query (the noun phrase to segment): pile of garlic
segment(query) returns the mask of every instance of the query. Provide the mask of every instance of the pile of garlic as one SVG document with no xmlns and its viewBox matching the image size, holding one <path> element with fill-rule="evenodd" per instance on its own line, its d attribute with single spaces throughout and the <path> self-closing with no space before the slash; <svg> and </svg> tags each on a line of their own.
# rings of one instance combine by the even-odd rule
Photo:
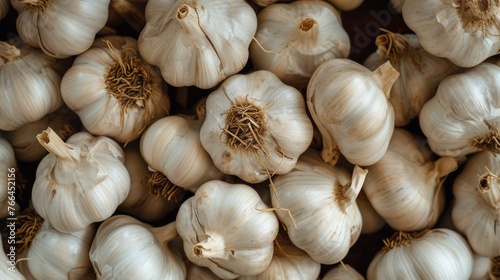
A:
<svg viewBox="0 0 500 280">
<path fill-rule="evenodd" d="M 0 30 L 7 30 L 0 41 L 0 218 L 8 227 L 2 232 L 1 279 L 243 279 L 500 279 L 500 58 L 500 4 L 493 0 L 387 0 L 385 8 L 406 24 L 401 28 L 380 22 L 385 11 L 368 11 L 375 1 L 349 0 L 81 0 L 75 3 L 64 0 L 0 0 Z M 355 56 L 360 46 L 357 22 L 371 26 L 362 19 L 375 16 L 381 25 L 363 59 Z"/>
</svg>

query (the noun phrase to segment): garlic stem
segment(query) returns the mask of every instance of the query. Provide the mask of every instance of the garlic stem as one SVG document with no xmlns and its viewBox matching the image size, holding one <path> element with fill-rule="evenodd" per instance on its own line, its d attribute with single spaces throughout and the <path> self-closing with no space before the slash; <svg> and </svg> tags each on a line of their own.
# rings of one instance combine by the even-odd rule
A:
<svg viewBox="0 0 500 280">
<path fill-rule="evenodd" d="M 222 238 L 220 237 L 213 238 L 212 236 L 208 236 L 208 238 L 194 245 L 193 252 L 196 257 L 205 258 L 212 258 L 227 259 L 229 251 L 226 251 L 224 242 Z"/>
<path fill-rule="evenodd" d="M 69 146 L 54 132 L 52 128 L 49 127 L 41 133 L 36 136 L 37 139 L 42 146 L 50 153 L 60 159 L 74 162 L 78 162 L 80 158 L 79 153 L 73 148 Z"/>
<path fill-rule="evenodd" d="M 487 205 L 493 209 L 498 210 L 500 209 L 500 178 L 496 175 L 488 171 L 488 173 L 482 175 L 479 179 L 477 187 L 479 194 L 482 198 L 486 205 Z"/>
<path fill-rule="evenodd" d="M 335 196 L 339 205 L 339 207 L 345 210 L 345 208 L 355 201 L 361 190 L 368 171 L 367 169 L 363 169 L 358 166 L 355 166 L 352 176 L 351 182 L 345 185 L 335 186 Z"/>
<path fill-rule="evenodd" d="M 458 168 L 458 164 L 455 158 L 453 157 L 444 157 L 440 158 L 434 162 L 434 167 L 437 172 L 438 179 L 449 174 L 454 171 Z"/>
<path fill-rule="evenodd" d="M 396 80 L 399 76 L 399 72 L 394 69 L 389 60 L 376 69 L 374 72 L 374 80 L 384 93 L 387 99 L 389 99 L 391 89 Z"/>
<path fill-rule="evenodd" d="M 184 4 L 179 7 L 177 11 L 177 17 L 179 24 L 183 30 L 187 35 L 195 34 L 199 33 L 199 22 L 196 11 L 191 7 L 187 5 Z"/>
<path fill-rule="evenodd" d="M 0 58 L 4 58 L 2 59 L 0 59 L 0 66 L 4 64 L 3 59 L 5 59 L 7 61 L 11 61 L 19 57 L 20 55 L 20 50 L 14 46 L 9 44 L 5 42 L 0 42 Z"/>
<path fill-rule="evenodd" d="M 305 43 L 313 50 L 314 46 L 318 44 L 318 40 L 320 39 L 319 33 L 319 29 L 318 24 L 314 19 L 310 18 L 306 18 L 300 23 L 299 28 L 302 39 L 301 40 Z"/>
<path fill-rule="evenodd" d="M 156 238 L 160 243 L 167 243 L 172 240 L 178 236 L 178 234 L 176 226 L 176 222 L 175 221 L 160 227 L 156 227 L 149 229 L 152 231 Z"/>
</svg>

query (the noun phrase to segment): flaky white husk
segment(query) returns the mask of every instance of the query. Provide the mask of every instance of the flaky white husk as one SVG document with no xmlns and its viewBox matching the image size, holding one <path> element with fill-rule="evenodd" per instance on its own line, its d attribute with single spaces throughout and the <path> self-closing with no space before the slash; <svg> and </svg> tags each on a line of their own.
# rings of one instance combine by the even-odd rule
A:
<svg viewBox="0 0 500 280">
<path fill-rule="evenodd" d="M 96 230 L 96 226 L 92 224 L 82 230 L 72 233 L 62 233 L 53 228 L 45 219 L 33 239 L 27 253 L 27 264 L 31 274 L 36 279 L 69 279 L 88 280 L 95 279 L 95 277 L 89 257 L 89 252 Z"/>
<path fill-rule="evenodd" d="M 185 279 L 186 273 L 185 265 L 179 255 L 168 247 L 168 242 L 177 236 L 175 226 L 175 222 L 159 227 L 153 227 L 126 215 L 117 215 L 110 218 L 101 224 L 94 239 L 89 254 L 91 262 L 98 277 L 97 279 L 109 280 L 120 279 L 147 279 L 170 280 Z"/>
<path fill-rule="evenodd" d="M 263 272 L 271 261 L 273 254 L 273 242 L 278 233 L 279 223 L 273 211 L 262 211 L 269 208 L 260 198 L 257 192 L 252 188 L 243 184 L 232 184 L 215 180 L 203 184 L 196 192 L 193 197 L 187 199 L 181 206 L 176 217 L 177 229 L 183 241 L 185 254 L 190 261 L 197 265 L 207 267 L 219 277 L 226 279 L 234 279 L 240 276 L 253 276 Z"/>
<path fill-rule="evenodd" d="M 307 92 L 307 105 L 314 121 L 321 133 L 323 144 L 322 158 L 326 162 L 334 166 L 339 156 L 339 152 L 352 164 L 363 166 L 368 166 L 378 162 L 387 149 L 394 126 L 394 111 L 388 99 L 391 87 L 399 74 L 388 61 L 373 72 L 365 67 L 349 59 L 336 58 L 325 62 L 316 69 L 308 85 Z"/>
<path fill-rule="evenodd" d="M 419 116 L 420 127 L 427 138 L 432 151 L 441 156 L 453 156 L 462 161 L 466 155 L 483 150 L 473 145 L 474 140 L 483 137 L 489 137 L 494 129 L 500 129 L 500 84 L 500 67 L 489 63 L 483 63 L 462 73 L 450 76 L 444 79 L 440 84 L 434 97 L 424 104 Z"/>
<path fill-rule="evenodd" d="M 170 108 L 170 101 L 167 95 L 167 87 L 163 83 L 158 68 L 143 61 L 138 55 L 137 42 L 134 38 L 122 36 L 109 36 L 101 39 L 111 42 L 112 50 L 103 42 L 96 42 L 92 48 L 77 56 L 72 66 L 64 75 L 61 82 L 61 95 L 68 107 L 77 113 L 84 127 L 92 134 L 111 137 L 117 141 L 123 143 L 137 139 L 148 125 L 158 119 L 167 115 Z M 123 60 L 126 56 L 139 58 L 141 66 L 147 74 L 150 80 L 145 80 L 141 87 L 149 86 L 152 94 L 130 105 L 126 105 L 113 95 L 114 90 L 106 81 L 110 75 L 109 71 L 112 66 L 119 64 L 117 57 Z M 123 92 L 126 96 L 132 92 L 126 87 Z M 128 78 L 123 75 L 115 78 Z M 131 76 L 143 74 L 138 72 Z M 134 100 L 133 96 L 126 100 Z"/>
<path fill-rule="evenodd" d="M 404 279 L 412 280 L 427 279 L 458 280 L 467 280 L 471 274 L 473 262 L 472 252 L 466 240 L 458 233 L 448 229 L 436 228 L 428 231 L 408 244 L 377 253 L 369 265 L 367 275 L 367 280 Z"/>
<path fill-rule="evenodd" d="M 146 131 L 141 138 L 140 144 L 140 148 L 142 156 L 147 163 L 150 169 L 163 173 L 173 184 L 186 189 L 194 193 L 200 185 L 208 181 L 216 179 L 221 179 L 224 175 L 216 166 L 208 154 L 204 149 L 200 140 L 200 131 L 203 120 L 180 115 L 174 115 L 165 117 L 153 123 Z"/>
<path fill-rule="evenodd" d="M 200 131 L 201 144 L 210 155 L 215 165 L 226 174 L 235 175 L 249 183 L 257 183 L 268 179 L 270 174 L 283 174 L 289 172 L 295 164 L 298 158 L 308 147 L 312 140 L 313 130 L 311 121 L 307 115 L 304 100 L 300 92 L 296 89 L 281 82 L 275 74 L 265 70 L 261 70 L 245 75 L 241 74 L 235 75 L 225 80 L 219 88 L 209 94 L 206 103 L 206 110 L 207 114 Z M 228 113 L 234 104 L 242 104 L 250 103 L 263 110 L 263 120 L 260 125 L 266 128 L 262 136 L 261 145 L 257 148 L 234 147 L 227 143 L 230 139 L 224 130 L 227 123 Z"/>
<path fill-rule="evenodd" d="M 68 233 L 79 231 L 92 223 L 102 221 L 110 217 L 115 211 L 120 203 L 124 201 L 130 190 L 130 178 L 128 172 L 123 163 L 124 155 L 120 146 L 110 138 L 102 136 L 97 137 L 85 132 L 80 132 L 73 135 L 65 143 L 54 136 L 50 128 L 39 134 L 39 141 L 51 152 L 43 158 L 37 167 L 35 180 L 32 191 L 32 203 L 37 213 L 51 224 L 58 231 Z"/>
<path fill-rule="evenodd" d="M 406 0 L 403 5 L 402 10 L 402 14 L 405 22 L 411 30 L 415 32 L 423 48 L 435 56 L 447 58 L 455 64 L 462 67 L 472 67 L 479 64 L 487 58 L 496 54 L 500 49 L 500 4 L 495 0 Z M 468 16 L 469 20 L 463 20 L 460 14 L 461 9 L 465 8 L 466 3 L 471 7 L 467 7 L 476 14 L 474 17 Z M 486 15 L 491 16 L 491 25 L 483 26 L 480 17 L 486 17 Z"/>
<path fill-rule="evenodd" d="M 248 48 L 257 28 L 257 17 L 252 7 L 243 0 L 226 1 L 222 0 L 150 0 L 147 4 L 145 13 L 146 17 L 146 25 L 139 36 L 139 50 L 144 59 L 152 64 L 160 67 L 163 78 L 170 84 L 177 87 L 193 85 L 200 88 L 212 88 L 228 77 L 240 71 L 247 62 L 249 54 Z"/>
<path fill-rule="evenodd" d="M 0 42 L 0 89 L 0 100 L 0 130 L 11 131 L 17 129 L 26 124 L 37 121 L 42 118 L 47 114 L 57 110 L 63 103 L 61 96 L 60 89 L 61 75 L 53 68 L 55 61 L 40 51 L 29 47 L 19 39 L 15 39 L 8 42 Z"/>
<path fill-rule="evenodd" d="M 330 3 L 338 9 L 342 11 L 348 11 L 353 10 L 360 6 L 363 2 L 365 0 L 325 0 Z"/>
<path fill-rule="evenodd" d="M 250 46 L 250 57 L 256 69 L 268 70 L 274 73 L 285 83 L 300 88 L 305 88 L 312 74 L 321 63 L 333 58 L 345 58 L 349 55 L 350 44 L 348 34 L 342 27 L 340 15 L 335 8 L 323 1 L 295 1 L 289 4 L 274 4 L 260 11 L 258 15 L 258 27 L 255 37 Z M 314 21 L 312 27 L 306 26 L 301 29 L 301 23 Z"/>
<path fill-rule="evenodd" d="M 10 8 L 10 1 L 8 0 L 0 0 L 0 20 L 4 18 L 8 13 Z"/>
<path fill-rule="evenodd" d="M 362 217 L 355 200 L 362 186 L 367 171 L 356 166 L 352 175 L 345 169 L 329 165 L 321 159 L 319 152 L 308 150 L 299 158 L 296 166 L 289 173 L 277 176 L 274 180 L 277 195 L 271 194 L 273 207 L 278 209 L 276 213 L 281 222 L 286 226 L 288 235 L 293 244 L 306 252 L 316 261 L 323 264 L 333 264 L 339 262 L 347 255 L 349 248 L 353 245 L 360 235 L 362 226 Z"/>
<path fill-rule="evenodd" d="M 381 160 L 368 168 L 369 172 L 364 185 L 363 190 L 373 207 L 393 229 L 405 231 L 415 231 L 432 228 L 437 221 L 444 207 L 445 202 L 443 182 L 447 175 L 457 168 L 457 163 L 453 157 L 445 157 L 434 160 L 432 152 L 425 145 L 425 139 L 420 138 L 401 128 L 395 128 L 388 148 Z"/>
<path fill-rule="evenodd" d="M 47 2 L 46 8 L 42 11 L 34 11 L 30 9 L 30 3 L 22 3 L 22 0 L 11 0 L 13 7 L 17 10 L 18 14 L 16 25 L 19 36 L 31 46 L 41 48 L 44 53 L 52 57 L 59 58 L 64 58 L 80 54 L 87 50 L 92 44 L 97 33 L 105 24 L 108 17 L 108 7 L 111 0 L 83 0 L 79 1 L 63 0 L 38 1 L 37 4 L 41 2 Z"/>
<path fill-rule="evenodd" d="M 15 182 L 16 176 L 21 176 L 15 172 L 19 171 L 17 164 L 14 152 L 10 144 L 4 139 L 0 137 L 0 170 L 3 170 L 0 173 L 0 220 L 9 216 L 9 210 L 19 209 L 18 203 L 14 200 L 8 198 L 14 197 L 16 190 L 16 184 L 19 182 Z"/>
<path fill-rule="evenodd" d="M 322 279 L 323 280 L 364 280 L 365 278 L 357 271 L 349 265 L 345 264 L 340 264 L 331 269 L 326 273 Z"/>
<path fill-rule="evenodd" d="M 405 126 L 412 120 L 418 117 L 422 107 L 429 99 L 433 97 L 439 84 L 445 77 L 459 72 L 460 68 L 457 67 L 447 59 L 437 57 L 430 54 L 421 47 L 416 35 L 412 34 L 387 33 L 377 37 L 376 43 L 378 47 L 376 52 L 369 56 L 363 64 L 372 71 L 387 61 L 390 61 L 392 65 L 400 74 L 391 89 L 389 100 L 394 108 L 395 120 L 395 126 Z"/>
<path fill-rule="evenodd" d="M 17 261 L 19 257 L 14 250 L 10 251 L 10 245 L 7 247 L 9 251 L 5 252 L 3 246 L 0 246 L 0 275 L 1 279 L 16 280 L 27 280 L 15 266 Z M 0 243 L 2 243 L 2 237 L 0 234 Z M 6 255 L 9 254 L 10 256 Z M 14 248 L 15 249 L 15 245 Z"/>
<path fill-rule="evenodd" d="M 500 256 L 500 177 L 500 157 L 490 152 L 484 151 L 472 155 L 467 161 L 464 168 L 456 178 L 453 184 L 453 192 L 455 199 L 455 203 L 452 210 L 452 219 L 457 229 L 465 235 L 469 243 L 474 251 L 479 254 L 488 257 Z"/>
</svg>

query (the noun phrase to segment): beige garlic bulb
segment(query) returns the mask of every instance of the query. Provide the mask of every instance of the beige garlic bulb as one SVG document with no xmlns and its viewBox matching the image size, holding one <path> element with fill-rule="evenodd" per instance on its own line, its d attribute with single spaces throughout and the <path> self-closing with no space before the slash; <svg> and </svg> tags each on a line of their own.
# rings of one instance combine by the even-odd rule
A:
<svg viewBox="0 0 500 280">
<path fill-rule="evenodd" d="M 494 0 L 408 0 L 403 3 L 402 12 L 405 23 L 415 32 L 424 49 L 435 56 L 447 58 L 458 66 L 465 67 L 471 67 L 479 64 L 489 57 L 498 53 L 500 49 L 500 9 L 500 3 Z"/>
<path fill-rule="evenodd" d="M 37 133 L 50 126 L 61 138 L 64 142 L 72 135 L 79 131 L 81 125 L 78 116 L 66 106 L 63 105 L 55 111 L 46 115 L 38 121 L 26 124 L 16 130 L 5 132 L 5 138 L 11 144 L 17 160 L 27 162 L 35 162 L 39 161 L 47 154 L 47 150 L 41 146 L 36 138 Z"/>
<path fill-rule="evenodd" d="M 356 199 L 356 202 L 361 213 L 362 219 L 362 224 L 361 234 L 367 234 L 374 233 L 383 228 L 387 224 L 383 217 L 378 214 L 371 204 L 363 190 L 362 189 Z"/>
<path fill-rule="evenodd" d="M 258 26 L 254 41 L 250 44 L 250 57 L 256 69 L 267 70 L 273 72 L 285 83 L 300 88 L 305 88 L 313 73 L 321 63 L 333 58 L 345 58 L 349 55 L 350 43 L 347 33 L 342 26 L 340 15 L 336 9 L 324 1 L 308 1 L 300 0 L 288 4 L 284 3 L 270 5 L 258 13 Z"/>
<path fill-rule="evenodd" d="M 64 75 L 61 82 L 61 93 L 65 103 L 78 114 L 84 127 L 92 134 L 107 136 L 112 138 L 119 142 L 124 143 L 137 139 L 145 128 L 156 119 L 166 116 L 170 108 L 170 100 L 166 93 L 167 88 L 163 83 L 158 69 L 144 62 L 138 54 L 137 47 L 137 42 L 134 38 L 121 36 L 103 37 L 104 42 L 96 42 L 93 47 L 78 56 L 71 67 Z"/>
<path fill-rule="evenodd" d="M 174 185 L 160 172 L 153 172 L 149 170 L 147 164 L 142 157 L 140 153 L 138 141 L 127 145 L 124 149 L 125 161 L 124 163 L 129 173 L 131 182 L 130 191 L 127 197 L 118 207 L 119 210 L 145 222 L 156 222 L 164 218 L 180 205 L 185 192 L 185 190 Z"/>
<path fill-rule="evenodd" d="M 46 115 L 58 109 L 63 103 L 60 92 L 60 86 L 61 76 L 54 68 L 55 61 L 44 54 L 40 51 L 29 47 L 18 38 L 9 42 L 0 42 L 0 85 L 0 98 L 2 101 L 0 104 L 0 130 L 11 131 L 19 128 L 26 124 L 37 121 Z"/>
<path fill-rule="evenodd" d="M 243 0 L 182 0 L 178 1 L 170 0 L 149 0 L 146 7 L 146 24 L 139 37 L 139 49 L 141 54 L 147 62 L 160 67 L 164 79 L 170 84 L 177 87 L 184 86 L 194 86 L 205 89 L 212 88 L 228 77 L 238 72 L 246 65 L 249 54 L 248 48 L 257 28 L 256 14 L 250 5 Z"/>
<path fill-rule="evenodd" d="M 500 106 L 500 85 L 498 81 L 500 77 L 500 67 L 489 63 L 483 63 L 460 74 L 456 74 L 448 77 L 441 82 L 434 97 L 429 100 L 423 107 L 419 116 L 420 127 L 427 138 L 431 149 L 440 156 L 452 156 L 462 161 L 466 155 L 483 150 L 500 153 Z"/>
<path fill-rule="evenodd" d="M 328 271 L 321 280 L 365 280 L 365 278 L 357 271 L 349 265 L 341 263 L 341 264 L 336 266 Z"/>
<path fill-rule="evenodd" d="M 6 140 L 0 137 L 0 170 L 4 170 L 0 174 L 0 219 L 6 218 L 10 216 L 13 217 L 15 212 L 19 209 L 19 205 L 15 200 L 16 191 L 19 186 L 18 185 L 19 181 L 17 176 L 20 176 L 14 152 L 9 142 Z"/>
<path fill-rule="evenodd" d="M 153 171 L 162 173 L 171 183 L 195 193 L 199 186 L 208 181 L 216 179 L 221 179 L 224 175 L 214 164 L 210 156 L 204 149 L 200 140 L 200 129 L 204 120 L 181 115 L 175 115 L 162 118 L 153 123 L 144 133 L 141 138 L 140 147 L 142 156 L 149 166 Z"/>
<path fill-rule="evenodd" d="M 278 220 L 273 212 L 260 198 L 257 192 L 249 186 L 242 184 L 232 184 L 217 180 L 213 180 L 202 185 L 193 196 L 189 198 L 181 205 L 176 218 L 177 229 L 183 241 L 184 251 L 188 259 L 196 265 L 207 267 L 219 277 L 226 279 L 234 279 L 240 276 L 253 276 L 263 272 L 268 267 L 273 255 L 273 242 L 278 233 L 279 225 Z"/>
<path fill-rule="evenodd" d="M 362 0 L 325 0 L 330 3 L 338 9 L 342 11 L 348 11 L 353 10 L 359 7 L 364 1 Z"/>
<path fill-rule="evenodd" d="M 4 251 L 4 247 L 0 246 L 0 279 L 19 280 L 26 280 L 22 273 L 16 268 L 16 260 L 18 257 L 14 250 L 10 251 L 10 246 L 8 246 L 8 251 L 6 252 Z M 0 234 L 0 242 L 2 245 L 2 237 Z"/>
<path fill-rule="evenodd" d="M 273 206 L 279 219 L 286 227 L 288 235 L 293 244 L 306 252 L 316 261 L 323 264 L 333 264 L 339 262 L 347 255 L 348 251 L 358 238 L 361 232 L 362 224 L 362 217 L 355 200 L 361 190 L 367 171 L 356 166 L 352 175 L 345 169 L 327 164 L 321 158 L 319 152 L 312 150 L 307 150 L 299 159 L 296 166 L 289 173 L 277 176 L 274 180 L 276 194 L 271 195 Z"/>
<path fill-rule="evenodd" d="M 174 251 L 168 247 L 170 241 L 177 237 L 176 223 L 172 222 L 160 227 L 153 227 L 126 215 L 117 215 L 108 219 L 101 224 L 94 239 L 89 254 L 93 267 L 98 279 L 143 279 L 172 280 L 185 279 L 186 273 L 186 268 L 180 256 Z"/>
<path fill-rule="evenodd" d="M 304 101 L 300 92 L 296 89 L 281 82 L 276 75 L 268 71 L 261 70 L 245 75 L 241 74 L 235 75 L 225 80 L 219 88 L 209 94 L 206 103 L 206 110 L 207 114 L 200 131 L 201 143 L 219 169 L 226 174 L 235 175 L 249 183 L 257 183 L 266 180 L 273 174 L 283 174 L 289 172 L 295 164 L 298 158 L 308 147 L 312 140 L 313 130 L 311 121 L 307 115 Z"/>
<path fill-rule="evenodd" d="M 36 136 L 39 141 L 49 152 L 38 165 L 36 172 L 36 177 L 32 191 L 32 202 L 35 210 L 57 230 L 61 232 L 69 233 L 81 230 L 92 223 L 102 221 L 110 217 L 127 196 L 130 188 L 130 177 L 123 163 L 123 151 L 117 143 L 108 137 L 101 136 L 97 137 L 85 132 L 80 132 L 73 135 L 64 143 L 50 127 Z"/>
<path fill-rule="evenodd" d="M 439 84 L 445 77 L 456 73 L 461 69 L 445 58 L 436 57 L 430 54 L 421 47 L 416 35 L 412 34 L 400 34 L 387 31 L 387 33 L 377 37 L 375 42 L 378 48 L 376 52 L 369 56 L 363 64 L 372 71 L 387 61 L 390 61 L 392 65 L 400 74 L 391 89 L 389 100 L 394 108 L 395 120 L 395 126 L 404 126 L 419 115 L 421 109 L 425 103 L 434 95 Z"/>
<path fill-rule="evenodd" d="M 387 149 L 394 126 L 394 112 L 392 106 L 388 100 L 391 88 L 399 74 L 388 61 L 372 72 L 363 66 L 351 60 L 338 58 L 329 60 L 318 67 L 314 73 L 307 88 L 307 104 L 313 120 L 321 132 L 323 145 L 322 156 L 323 160 L 332 165 L 336 163 L 340 153 L 352 164 L 363 166 L 368 166 L 378 162 Z"/>
<path fill-rule="evenodd" d="M 455 200 L 452 211 L 452 219 L 459 232 L 462 232 L 466 237 L 473 250 L 480 255 L 488 257 L 500 256 L 500 157 L 488 151 L 473 154 L 466 162 L 464 168 L 455 179 L 453 185 L 453 192 Z"/>
<path fill-rule="evenodd" d="M 59 58 L 64 58 L 80 54 L 87 50 L 92 44 L 97 33 L 105 25 L 108 15 L 108 7 L 111 0 L 82 0 L 78 1 L 56 0 L 11 0 L 13 7 L 17 10 L 18 14 L 16 26 L 20 36 L 26 43 L 33 47 L 41 48 L 44 53 L 52 57 Z"/>
<path fill-rule="evenodd" d="M 446 176 L 457 168 L 457 161 L 452 157 L 443 157 L 436 160 L 432 158 L 432 153 L 425 145 L 425 140 L 413 135 L 409 132 L 400 128 L 395 128 L 388 148 L 381 160 L 368 168 L 369 172 L 363 186 L 363 190 L 373 207 L 393 229 L 405 231 L 416 231 L 431 228 L 435 225 L 445 206 L 444 191 L 442 185 Z"/>
<path fill-rule="evenodd" d="M 0 20 L 4 18 L 8 13 L 10 8 L 10 1 L 8 0 L 0 0 Z"/>
<path fill-rule="evenodd" d="M 369 265 L 367 275 L 368 280 L 404 279 L 411 280 L 429 279 L 452 280 L 467 280 L 471 274 L 473 262 L 472 252 L 466 240 L 458 233 L 448 229 L 436 228 L 419 234 L 415 234 L 400 232 L 395 233 L 391 238 L 384 240 L 384 246 L 381 251 L 377 253 Z"/>
</svg>

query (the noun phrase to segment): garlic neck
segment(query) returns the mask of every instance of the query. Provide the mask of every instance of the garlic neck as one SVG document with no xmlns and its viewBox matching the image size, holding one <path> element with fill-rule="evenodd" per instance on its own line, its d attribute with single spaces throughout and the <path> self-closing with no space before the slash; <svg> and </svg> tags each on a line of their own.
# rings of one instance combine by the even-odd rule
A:
<svg viewBox="0 0 500 280">
<path fill-rule="evenodd" d="M 215 234 L 211 234 L 204 240 L 194 245 L 193 252 L 196 257 L 203 258 L 209 258 L 228 259 L 231 252 L 225 249 L 225 244 L 223 238 Z"/>
<path fill-rule="evenodd" d="M 480 196 L 483 200 L 486 205 L 493 209 L 498 210 L 500 209 L 500 178 L 496 175 L 490 172 L 481 176 L 480 176 L 477 188 Z"/>
<path fill-rule="evenodd" d="M 300 37 L 303 42 L 308 43 L 305 45 L 311 45 L 311 48 L 317 44 L 319 37 L 319 28 L 318 24 L 314 19 L 310 18 L 305 18 L 307 19 L 302 20 L 299 26 Z"/>
<path fill-rule="evenodd" d="M 358 195 L 361 190 L 366 176 L 368 171 L 367 169 L 363 169 L 358 166 L 355 166 L 352 176 L 351 182 L 345 185 L 339 185 L 335 187 L 334 194 L 340 208 L 345 211 L 348 206 L 355 202 Z"/>
<path fill-rule="evenodd" d="M 177 8 L 176 18 L 183 31 L 186 35 L 196 34 L 198 33 L 200 28 L 198 16 L 196 10 L 189 6 L 190 5 L 182 4 L 184 5 L 180 5 L 178 9 Z"/>
<path fill-rule="evenodd" d="M 176 223 L 175 221 L 160 227 L 151 228 L 151 230 L 155 236 L 158 241 L 159 242 L 163 244 L 163 243 L 167 243 L 172 240 L 178 236 L 178 232 L 176 227 Z"/>
<path fill-rule="evenodd" d="M 43 12 L 52 4 L 53 0 L 17 0 L 18 2 L 22 4 L 26 4 L 26 9 L 31 12 Z"/>
<path fill-rule="evenodd" d="M 391 64 L 389 60 L 376 69 L 373 73 L 374 73 L 374 79 L 377 84 L 379 87 L 384 93 L 387 99 L 389 99 L 391 89 L 396 80 L 399 76 L 399 72 L 396 71 Z"/>
<path fill-rule="evenodd" d="M 72 163 L 76 163 L 80 161 L 80 155 L 78 147 L 70 147 L 49 127 L 41 133 L 36 136 L 37 139 L 42 146 L 51 154 L 58 158 L 58 159 L 70 164 Z"/>
<path fill-rule="evenodd" d="M 5 42 L 0 42 L 0 66 L 1 66 L 6 63 L 14 60 L 18 58 L 19 58 L 21 53 L 19 49 L 14 46 L 9 44 Z"/>
<path fill-rule="evenodd" d="M 459 0 L 455 5 L 458 15 L 461 19 L 463 28 L 468 32 L 472 34 L 476 31 L 484 32 L 493 27 L 500 28 L 500 23 L 496 18 L 499 11 L 500 5 L 497 0 Z M 497 34 L 491 34 L 494 35 L 499 35 Z"/>
</svg>

